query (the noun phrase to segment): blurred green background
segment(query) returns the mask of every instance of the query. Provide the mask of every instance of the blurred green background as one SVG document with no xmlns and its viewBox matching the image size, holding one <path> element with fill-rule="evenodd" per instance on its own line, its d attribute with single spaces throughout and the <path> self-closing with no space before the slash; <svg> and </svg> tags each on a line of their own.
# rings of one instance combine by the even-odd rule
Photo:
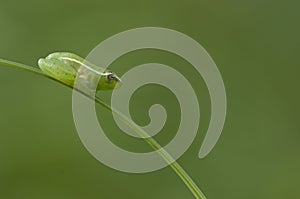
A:
<svg viewBox="0 0 300 199">
<path fill-rule="evenodd" d="M 22 1 L 8 1 L 0 0 L 0 57 L 36 66 L 38 58 L 54 51 L 72 51 L 84 57 L 100 42 L 112 35 L 131 28 L 150 26 L 170 28 L 187 34 L 203 45 L 215 61 L 223 77 L 228 97 L 228 114 L 223 134 L 213 151 L 204 160 L 198 160 L 197 155 L 209 123 L 210 111 L 210 103 L 208 93 L 202 78 L 196 74 L 189 64 L 177 56 L 154 50 L 144 50 L 130 53 L 115 61 L 111 67 L 117 73 L 122 74 L 136 65 L 151 62 L 157 62 L 167 64 L 177 69 L 188 78 L 196 91 L 200 102 L 202 119 L 198 135 L 192 145 L 179 161 L 210 199 L 299 198 L 300 161 L 299 156 L 300 147 L 299 108 L 299 67 L 300 33 L 299 22 L 300 14 L 298 1 L 257 0 L 249 1 L 230 0 L 226 1 L 158 1 L 98 1 L 94 0 L 78 1 L 53 0 L 49 1 L 32 0 Z M 67 199 L 82 198 L 132 198 L 159 199 L 168 198 L 179 199 L 194 198 L 175 173 L 168 167 L 159 171 L 145 174 L 131 174 L 119 172 L 105 166 L 94 159 L 82 145 L 73 123 L 71 105 L 72 91 L 53 81 L 21 70 L 0 66 L 0 87 L 1 91 L 0 106 L 0 198 L 21 198 L 26 199 L 45 198 Z M 134 94 L 131 105 L 132 117 L 140 124 L 148 124 L 147 110 L 151 104 L 159 102 L 158 97 L 171 115 L 161 133 L 156 138 L 164 145 L 171 140 L 177 127 L 179 107 L 175 97 L 162 86 L 145 86 Z M 111 133 L 110 138 L 121 147 L 134 151 L 149 151 L 148 145 L 143 142 L 126 136 L 115 127 L 108 112 L 97 106 L 98 113 L 105 116 L 101 121 Z"/>
</svg>

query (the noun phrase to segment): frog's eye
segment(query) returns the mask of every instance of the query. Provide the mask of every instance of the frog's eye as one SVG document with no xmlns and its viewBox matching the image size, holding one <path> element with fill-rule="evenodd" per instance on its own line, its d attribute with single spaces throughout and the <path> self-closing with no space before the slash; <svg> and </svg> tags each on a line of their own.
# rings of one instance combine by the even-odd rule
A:
<svg viewBox="0 0 300 199">
<path fill-rule="evenodd" d="M 111 81 L 115 78 L 114 74 L 111 73 L 107 75 L 106 76 L 107 81 Z"/>
</svg>

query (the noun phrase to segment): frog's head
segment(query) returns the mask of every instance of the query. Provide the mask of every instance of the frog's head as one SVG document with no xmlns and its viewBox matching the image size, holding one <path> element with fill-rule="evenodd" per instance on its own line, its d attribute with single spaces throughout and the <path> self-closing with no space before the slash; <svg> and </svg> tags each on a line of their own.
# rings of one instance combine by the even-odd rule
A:
<svg viewBox="0 0 300 199">
<path fill-rule="evenodd" d="M 109 90 L 113 89 L 118 88 L 121 86 L 121 80 L 117 75 L 110 71 L 106 71 L 100 78 L 98 85 L 98 90 Z"/>
</svg>

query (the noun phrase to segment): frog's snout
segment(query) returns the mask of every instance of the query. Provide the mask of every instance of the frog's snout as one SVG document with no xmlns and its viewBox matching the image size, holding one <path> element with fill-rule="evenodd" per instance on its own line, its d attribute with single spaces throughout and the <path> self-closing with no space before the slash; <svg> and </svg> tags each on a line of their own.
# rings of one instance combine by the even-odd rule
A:
<svg viewBox="0 0 300 199">
<path fill-rule="evenodd" d="M 115 88 L 120 88 L 122 85 L 122 81 L 116 74 L 115 77 L 116 81 Z"/>
<path fill-rule="evenodd" d="M 121 81 L 118 80 L 115 85 L 115 88 L 120 88 L 122 85 L 122 81 L 120 80 Z"/>
</svg>

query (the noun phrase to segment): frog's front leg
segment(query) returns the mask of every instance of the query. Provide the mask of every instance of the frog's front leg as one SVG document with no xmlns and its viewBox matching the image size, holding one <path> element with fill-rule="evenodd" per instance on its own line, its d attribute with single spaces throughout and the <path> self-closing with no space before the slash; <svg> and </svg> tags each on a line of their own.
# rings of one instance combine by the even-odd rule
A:
<svg viewBox="0 0 300 199">
<path fill-rule="evenodd" d="M 71 66 L 67 64 L 60 60 L 56 59 L 46 58 L 47 59 L 42 58 L 40 60 L 39 58 L 38 64 L 40 68 L 43 72 L 49 76 L 62 82 L 70 86 L 73 86 L 77 73 L 77 71 Z"/>
</svg>

